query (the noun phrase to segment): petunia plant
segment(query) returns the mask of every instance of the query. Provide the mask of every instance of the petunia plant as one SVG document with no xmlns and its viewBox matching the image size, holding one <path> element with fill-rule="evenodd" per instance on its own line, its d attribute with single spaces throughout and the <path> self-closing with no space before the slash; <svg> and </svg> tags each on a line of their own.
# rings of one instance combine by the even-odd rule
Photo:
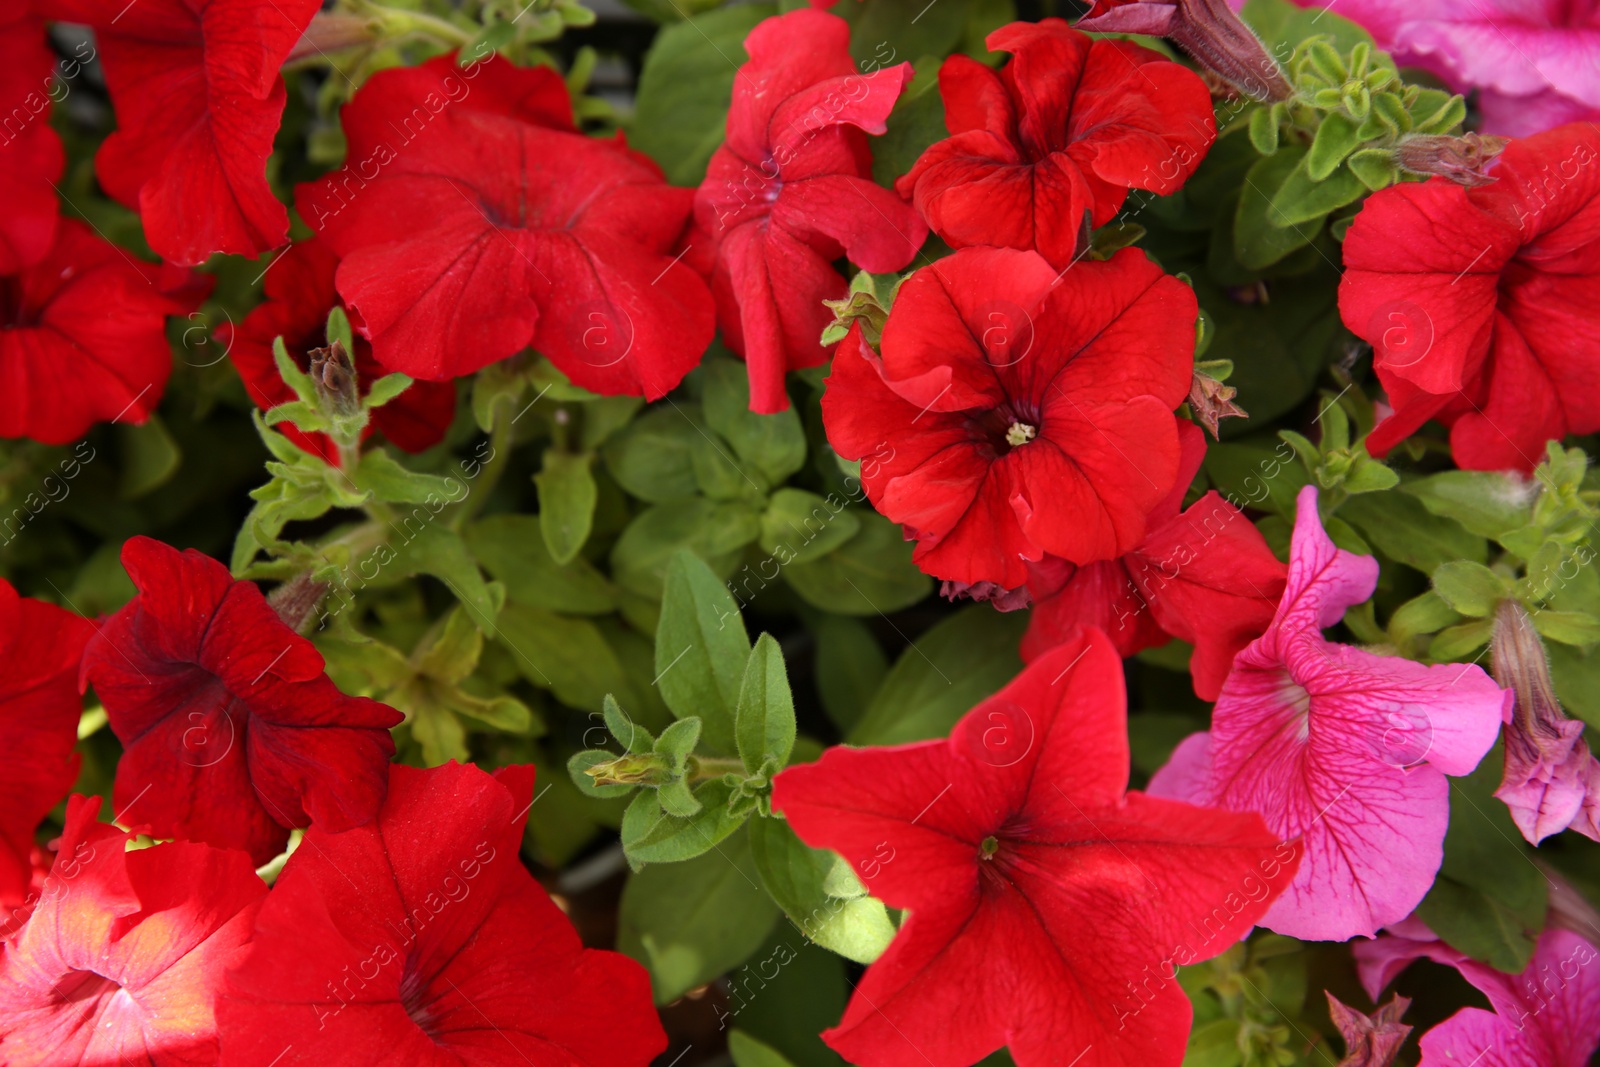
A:
<svg viewBox="0 0 1600 1067">
<path fill-rule="evenodd" d="M 0 1063 L 22 1067 L 461 1067 L 1448 1067 L 1584 1067 L 1600 1045 L 1600 481 L 1591 468 L 1600 425 L 1600 18 L 1591 2 L 1395 0 L 13 0 L 0 15 Z"/>
</svg>

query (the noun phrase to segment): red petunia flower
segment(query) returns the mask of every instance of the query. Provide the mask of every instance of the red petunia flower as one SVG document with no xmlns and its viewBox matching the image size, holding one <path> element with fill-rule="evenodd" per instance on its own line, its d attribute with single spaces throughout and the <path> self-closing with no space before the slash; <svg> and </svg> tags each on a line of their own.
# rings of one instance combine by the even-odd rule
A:
<svg viewBox="0 0 1600 1067">
<path fill-rule="evenodd" d="M 868 74 L 858 73 L 849 51 L 850 24 L 835 16 L 804 8 L 764 20 L 745 39 L 749 60 L 738 70 L 724 144 L 714 154 L 695 198 L 695 229 L 689 237 L 689 256 L 711 279 L 720 324 L 730 347 L 748 361 L 752 410 L 769 414 L 789 407 L 784 381 L 785 371 L 824 364 L 829 356 L 819 338 L 833 316 L 821 302 L 845 297 L 849 285 L 832 263 L 843 256 L 872 273 L 897 271 L 907 266 L 927 236 L 927 225 L 904 199 L 873 183 L 867 134 L 883 134 L 889 113 L 913 72 L 910 62 Z"/>
<path fill-rule="evenodd" d="M 167 261 L 196 266 L 215 252 L 255 256 L 284 242 L 288 228 L 287 208 L 273 196 L 265 171 L 286 102 L 286 89 L 278 70 L 320 6 L 320 0 L 76 0 L 52 0 L 52 17 L 91 26 L 95 34 L 119 126 L 97 153 L 96 172 L 103 187 L 115 199 L 140 213 L 149 246 Z"/>
<path fill-rule="evenodd" d="M 1196 74 L 1152 51 L 1126 41 L 1094 40 L 1052 17 L 1037 23 L 1013 23 L 989 34 L 988 48 L 1014 54 L 999 73 L 966 55 L 950 56 L 939 71 L 949 137 L 930 146 L 897 184 L 938 235 L 953 247 L 988 245 L 1037 250 L 1061 269 L 1078 257 L 1085 225 L 1102 226 L 1117 213 L 1131 187 L 1168 195 L 1178 189 L 1197 168 L 1216 136 L 1209 92 Z"/>
<path fill-rule="evenodd" d="M 1492 166 L 1493 183 L 1470 189 L 1441 178 L 1391 187 L 1369 197 L 1346 236 L 1339 299 L 1344 324 L 1375 347 L 1374 366 L 1395 411 L 1367 439 L 1372 454 L 1381 456 L 1434 417 L 1450 427 L 1453 457 L 1461 468 L 1531 470 L 1543 456 L 1546 440 L 1600 429 L 1600 338 L 1592 328 L 1592 314 L 1600 299 L 1600 132 L 1588 123 L 1577 123 L 1510 143 Z"/>
<path fill-rule="evenodd" d="M 294 400 L 296 395 L 279 374 L 272 351 L 274 339 L 282 335 L 288 350 L 302 370 L 309 368 L 309 351 L 326 346 L 325 329 L 328 313 L 340 303 L 334 284 L 338 260 L 319 238 L 296 244 L 275 260 L 265 279 L 266 301 L 251 312 L 236 328 L 226 323 L 216 333 L 251 397 L 263 410 Z M 373 411 L 369 431 L 376 429 L 403 451 L 422 452 L 443 440 L 457 409 L 454 383 L 417 382 L 395 400 Z M 277 428 L 304 449 L 337 466 L 339 460 L 338 449 L 325 434 L 307 434 L 285 423 Z M 367 340 L 356 337 L 354 359 L 362 395 L 386 371 L 372 356 Z"/>
<path fill-rule="evenodd" d="M 1191 378 L 1197 301 L 1187 286 L 1163 273 L 1138 250 L 1124 250 L 1107 262 L 1081 262 L 1059 275 L 1037 252 L 967 248 L 914 273 L 899 290 L 883 334 L 881 361 L 854 331 L 835 358 L 822 405 L 828 440 L 843 458 L 865 458 L 862 481 L 875 507 L 920 542 L 913 558 L 925 572 L 947 580 L 1018 587 L 1028 579 L 1026 564 L 1049 553 L 1079 564 L 1114 559 L 1138 547 L 1146 536 L 1146 518 L 1177 483 L 1179 447 L 1174 410 L 1186 395 Z"/>
<path fill-rule="evenodd" d="M 53 93 L 54 58 L 49 47 L 43 22 L 25 2 L 0 11 L 0 99 L 7 109 L 0 117 L 0 275 L 14 274 L 44 258 L 51 246 L 60 209 L 53 184 L 60 178 L 66 162 L 59 138 L 48 123 Z"/>
<path fill-rule="evenodd" d="M 68 803 L 66 829 L 36 910 L 16 937 L 0 944 L 0 1061 L 12 1067 L 108 1067 L 139 1064 L 154 1067 L 196 1067 L 217 1062 L 218 1050 L 214 1004 L 227 960 L 246 940 L 267 889 L 243 853 L 182 842 L 124 851 L 132 835 L 95 821 L 101 799 L 75 796 Z"/>
<path fill-rule="evenodd" d="M 258 866 L 282 851 L 290 828 L 314 824 L 333 830 L 349 829 L 371 819 L 381 803 L 394 743 L 386 730 L 400 723 L 402 715 L 377 701 L 344 695 L 324 673 L 324 660 L 310 642 L 283 623 L 253 583 L 233 580 L 223 565 L 191 549 L 182 552 L 141 535 L 125 543 L 121 559 L 140 594 L 109 619 L 85 649 L 80 685 L 92 684 L 125 751 L 118 766 L 113 797 L 123 819 L 160 837 L 178 837 L 247 850 Z"/>
<path fill-rule="evenodd" d="M 1288 568 L 1274 556 L 1256 527 L 1216 492 L 1208 492 L 1180 515 L 1181 502 L 1205 455 L 1204 433 L 1191 423 L 1179 423 L 1182 457 L 1174 490 L 1149 516 L 1149 534 L 1135 550 L 1117 559 L 1078 567 L 1051 556 L 1030 568 L 1028 591 L 1034 606 L 1021 649 L 1024 661 L 1032 661 L 1079 626 L 1094 626 L 1106 632 L 1124 658 L 1175 637 L 1195 645 L 1190 664 L 1196 694 L 1206 701 L 1215 701 L 1237 653 L 1268 629 L 1284 589 Z"/>
<path fill-rule="evenodd" d="M 666 1048 L 666 1037 L 652 1007 L 649 980 L 643 966 L 617 953 L 584 948 L 574 928 L 518 859 L 527 811 L 533 800 L 533 768 L 508 767 L 491 776 L 477 767 L 452 763 L 429 770 L 394 765 L 386 801 L 373 823 L 341 834 L 313 828 L 291 856 L 257 922 L 254 939 L 227 974 L 227 989 L 218 1006 L 225 1067 L 340 1063 L 349 1067 L 495 1065 L 642 1067 Z"/>
<path fill-rule="evenodd" d="M 390 69 L 373 76 L 342 113 L 351 164 L 297 191 L 300 213 L 341 258 L 336 280 L 379 364 L 433 382 L 475 371 L 533 345 L 579 385 L 599 393 L 662 396 L 696 365 L 715 331 L 711 297 L 699 276 L 671 255 L 686 224 L 693 193 L 666 185 L 657 166 L 619 140 L 592 139 L 571 129 L 571 110 L 560 75 L 549 69 L 517 69 L 496 56 L 460 68 L 446 55 L 420 67 Z"/>
<path fill-rule="evenodd" d="M 0 778 L 0 907 L 13 908 L 23 902 L 33 877 L 34 832 L 39 822 L 70 790 L 77 777 L 79 760 L 74 750 L 82 703 L 75 684 L 79 661 L 93 630 L 89 621 L 53 605 L 19 596 L 11 585 L 0 578 L 0 751 L 6 754 L 6 771 Z"/>
<path fill-rule="evenodd" d="M 53 245 L 45 260 L 16 274 L 0 276 L 0 437 L 27 437 L 48 444 L 66 444 L 82 436 L 96 421 L 143 423 L 158 404 L 171 370 L 171 349 L 165 334 L 165 317 L 191 310 L 204 297 L 204 288 L 187 285 L 187 277 L 139 263 L 74 219 L 59 220 Z"/>
<path fill-rule="evenodd" d="M 1299 848 L 1270 834 L 1260 819 L 1125 792 L 1129 765 L 1122 660 L 1105 634 L 1087 629 L 1043 656 L 958 723 L 948 739 L 889 748 L 829 749 L 816 764 L 788 769 L 776 778 L 772 804 L 807 843 L 840 851 L 875 897 L 911 913 L 884 955 L 867 970 L 839 1025 L 822 1036 L 846 1060 L 869 1067 L 962 1067 L 1007 1044 L 1018 1067 L 1178 1067 L 1192 1020 L 1189 1000 L 1174 979 L 1177 967 L 1216 956 L 1241 938 L 1295 875 Z"/>
</svg>

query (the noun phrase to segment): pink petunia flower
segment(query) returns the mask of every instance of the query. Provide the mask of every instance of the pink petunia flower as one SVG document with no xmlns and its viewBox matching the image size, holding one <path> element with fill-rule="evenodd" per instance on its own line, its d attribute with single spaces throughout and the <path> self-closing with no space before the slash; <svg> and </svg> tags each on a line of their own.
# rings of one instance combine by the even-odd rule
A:
<svg viewBox="0 0 1600 1067">
<path fill-rule="evenodd" d="M 1316 488 L 1307 486 L 1300 494 L 1287 585 L 1270 628 L 1237 656 L 1215 707 L 1212 731 L 1187 738 L 1152 781 L 1149 792 L 1236 810 L 1257 811 L 1285 838 L 1303 837 L 1307 850 L 1297 878 L 1261 922 L 1269 929 L 1305 940 L 1343 940 L 1375 931 L 1408 915 L 1427 892 L 1439 867 L 1449 812 L 1447 776 L 1469 774 L 1493 744 L 1509 697 L 1476 665 L 1425 665 L 1327 641 L 1321 631 L 1374 592 L 1378 562 L 1337 549 L 1318 517 Z"/>
<path fill-rule="evenodd" d="M 1401 927 L 1401 936 L 1389 936 L 1354 946 L 1363 983 L 1373 997 L 1414 959 L 1426 958 L 1451 966 L 1486 996 L 1494 1011 L 1465 1007 L 1421 1037 L 1422 1067 L 1584 1067 L 1600 1043 L 1600 953 L 1583 935 L 1553 925 L 1545 930 L 1526 969 L 1512 976 L 1463 955 L 1438 941 L 1419 923 L 1412 919 Z"/>
<path fill-rule="evenodd" d="M 1327 6 L 1364 27 L 1400 64 L 1426 69 L 1440 76 L 1458 91 L 1478 90 L 1484 132 L 1512 136 L 1526 136 L 1570 122 L 1600 118 L 1600 5 L 1590 0 L 1401 0 L 1338 0 L 1337 4 L 1297 0 L 1303 6 Z"/>
</svg>

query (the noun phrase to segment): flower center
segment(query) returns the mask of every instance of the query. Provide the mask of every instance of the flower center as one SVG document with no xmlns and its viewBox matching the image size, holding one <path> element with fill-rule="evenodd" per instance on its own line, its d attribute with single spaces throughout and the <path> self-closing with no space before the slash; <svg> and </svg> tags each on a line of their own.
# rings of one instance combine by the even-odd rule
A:
<svg viewBox="0 0 1600 1067">
<path fill-rule="evenodd" d="M 407 968 L 401 983 L 400 996 L 401 1002 L 407 1014 L 428 1037 L 437 1040 L 437 1034 L 434 1028 L 437 1017 L 429 1008 L 430 1000 L 426 978 L 408 962 Z"/>
<path fill-rule="evenodd" d="M 73 970 L 64 975 L 51 990 L 52 999 L 57 1003 L 79 1003 L 93 1000 L 111 993 L 119 992 L 121 988 L 119 984 L 111 979 L 92 971 L 84 970 Z"/>
<path fill-rule="evenodd" d="M 33 317 L 27 314 L 22 283 L 19 277 L 0 278 L 0 329 L 34 326 Z"/>
<path fill-rule="evenodd" d="M 995 836 L 991 835 L 982 840 L 980 847 L 981 855 L 982 860 L 991 860 L 999 849 L 999 839 Z"/>
<path fill-rule="evenodd" d="M 1037 434 L 1036 426 L 1019 421 L 1013 421 L 1005 434 L 1005 438 L 1008 444 L 1013 447 L 1019 447 L 1034 439 Z"/>
</svg>

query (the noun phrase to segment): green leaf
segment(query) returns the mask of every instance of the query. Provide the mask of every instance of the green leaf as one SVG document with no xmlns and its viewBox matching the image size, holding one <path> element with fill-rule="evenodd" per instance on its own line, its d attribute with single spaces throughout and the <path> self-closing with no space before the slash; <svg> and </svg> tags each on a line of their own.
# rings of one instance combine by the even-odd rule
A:
<svg viewBox="0 0 1600 1067">
<path fill-rule="evenodd" d="M 735 717 L 735 735 L 739 754 L 748 773 L 757 774 L 765 760 L 775 759 L 780 767 L 787 764 L 796 736 L 795 711 L 781 648 L 771 635 L 762 633 L 749 655 L 739 691 Z"/>
<path fill-rule="evenodd" d="M 477 667 L 482 652 L 483 636 L 463 607 L 457 605 L 416 649 L 412 656 L 417 672 L 450 685 L 457 685 L 471 675 Z"/>
<path fill-rule="evenodd" d="M 273 340 L 272 350 L 276 367 L 285 384 L 292 390 L 298 400 L 313 410 L 317 409 L 318 405 L 315 387 L 309 375 L 299 367 L 295 360 L 289 354 L 283 339 L 280 335 Z"/>
<path fill-rule="evenodd" d="M 627 753 L 656 751 L 656 740 L 646 728 L 633 720 L 621 707 L 612 694 L 608 693 L 603 700 L 602 711 L 603 719 L 608 731 Z M 698 738 L 699 722 L 695 720 L 695 737 Z"/>
<path fill-rule="evenodd" d="M 1310 160 L 1309 154 L 1288 176 L 1272 196 L 1269 209 L 1269 220 L 1273 225 L 1281 227 L 1304 227 L 1314 235 L 1327 215 L 1358 200 L 1368 192 L 1364 184 L 1347 168 L 1339 167 L 1323 180 L 1314 179 L 1309 172 Z"/>
<path fill-rule="evenodd" d="M 1397 644 L 1403 645 L 1415 636 L 1436 632 L 1461 623 L 1464 617 L 1450 607 L 1447 602 L 1434 591 L 1430 590 L 1404 603 L 1391 614 L 1387 628 L 1392 640 Z"/>
<path fill-rule="evenodd" d="M 1392 152 L 1380 149 L 1364 149 L 1354 153 L 1349 159 L 1347 165 L 1351 173 L 1370 190 L 1377 191 L 1395 183 L 1399 178 L 1399 170 Z"/>
<path fill-rule="evenodd" d="M 1316 133 L 1306 160 L 1306 171 L 1311 180 L 1317 182 L 1326 181 L 1336 169 L 1361 143 L 1355 122 L 1342 113 L 1335 112 L 1325 115 Z"/>
<path fill-rule="evenodd" d="M 739 609 L 729 591 L 704 562 L 689 552 L 678 552 L 668 566 L 656 643 L 657 686 L 665 702 L 679 719 L 696 714 L 703 720 L 705 745 L 713 755 L 735 754 L 735 716 L 750 646 Z"/>
<path fill-rule="evenodd" d="M 858 619 L 838 616 L 826 616 L 813 628 L 817 642 L 816 663 L 813 675 L 825 712 L 842 733 L 848 733 L 859 720 L 881 684 L 889 668 L 887 657 L 868 626 Z"/>
<path fill-rule="evenodd" d="M 892 187 L 895 180 L 909 171 L 919 157 L 933 144 L 950 136 L 945 124 L 944 107 L 938 87 L 939 59 L 936 55 L 916 58 L 915 76 L 899 97 L 886 123 L 886 133 L 873 141 L 873 180 L 886 187 Z M 893 53 L 886 38 L 881 45 Z"/>
<path fill-rule="evenodd" d="M 1251 114 L 1248 129 L 1251 143 L 1262 156 L 1270 156 L 1275 153 L 1279 145 L 1279 123 L 1274 109 L 1269 106 L 1256 108 Z"/>
<path fill-rule="evenodd" d="M 1371 543 L 1390 558 L 1428 574 L 1441 565 L 1458 559 L 1483 564 L 1487 559 L 1487 543 L 1482 537 L 1471 533 L 1454 520 L 1431 513 L 1416 497 L 1403 493 L 1384 493 L 1350 497 L 1339 509 L 1339 515 L 1359 528 Z"/>
<path fill-rule="evenodd" d="M 702 365 L 706 377 L 703 401 L 704 415 L 708 426 L 731 446 L 738 458 L 758 471 L 770 487 L 778 485 L 804 465 L 807 444 L 798 413 L 791 407 L 770 416 L 749 411 L 748 372 L 744 364 L 730 359 L 712 359 Z"/>
<path fill-rule="evenodd" d="M 792 1063 L 771 1047 L 738 1030 L 732 1030 L 728 1037 L 728 1050 L 735 1067 L 795 1067 Z"/>
<path fill-rule="evenodd" d="M 467 528 L 463 535 L 473 554 L 492 577 L 505 584 L 510 601 L 568 614 L 605 615 L 617 608 L 617 592 L 595 567 L 581 557 L 562 567 L 551 558 L 537 516 L 504 514 L 482 519 Z"/>
<path fill-rule="evenodd" d="M 1492 633 L 1492 619 L 1480 618 L 1445 628 L 1436 635 L 1428 647 L 1428 657 L 1436 661 L 1443 662 L 1464 658 L 1487 643 Z"/>
<path fill-rule="evenodd" d="M 1264 436 L 1258 436 L 1234 441 L 1217 443 L 1209 446 L 1204 462 L 1204 468 L 1214 487 L 1231 503 L 1238 507 L 1272 511 L 1287 518 L 1294 517 L 1298 492 L 1309 483 L 1309 475 L 1296 459 L 1294 450 L 1289 443 Z"/>
<path fill-rule="evenodd" d="M 702 728 L 702 720 L 694 715 L 677 720 L 666 728 L 655 742 L 652 748 L 655 753 L 668 757 L 674 769 L 680 772 L 684 767 L 688 757 L 692 754 L 699 740 Z"/>
<path fill-rule="evenodd" d="M 540 527 L 552 560 L 560 566 L 571 562 L 580 552 L 592 529 L 598 491 L 591 470 L 594 453 L 567 453 L 549 447 L 544 454 L 542 471 L 533 478 L 537 488 Z"/>
<path fill-rule="evenodd" d="M 1543 925 L 1547 901 L 1547 881 L 1534 863 L 1504 804 L 1492 796 L 1500 777 L 1503 761 L 1498 744 L 1471 775 L 1450 780 L 1450 820 L 1444 843 L 1444 859 L 1433 887 L 1418 907 L 1416 915 L 1451 946 L 1506 973 L 1519 973 L 1528 963 Z"/>
<path fill-rule="evenodd" d="M 1399 484 L 1399 477 L 1393 470 L 1383 463 L 1366 456 L 1364 447 L 1358 451 L 1344 477 L 1342 486 L 1346 492 L 1353 495 L 1383 492 L 1393 488 Z"/>
<path fill-rule="evenodd" d="M 388 503 L 426 504 L 431 509 L 442 510 L 447 504 L 461 502 L 470 490 L 460 479 L 416 472 L 407 468 L 382 449 L 374 449 L 363 454 L 350 478 L 361 491 L 371 493 L 375 499 Z"/>
<path fill-rule="evenodd" d="M 400 534 L 409 538 L 403 544 L 395 545 L 404 575 L 426 573 L 441 580 L 471 614 L 472 620 L 486 636 L 494 637 L 500 605 L 493 596 L 466 544 L 457 533 L 436 522 L 419 506 L 411 515 L 398 518 Z M 412 522 L 423 523 L 413 535 L 410 531 Z"/>
<path fill-rule="evenodd" d="M 1443 563 L 1433 571 L 1432 578 L 1433 588 L 1450 607 L 1466 616 L 1480 618 L 1491 615 L 1497 603 L 1507 595 L 1509 590 L 1505 581 L 1497 574 L 1482 564 L 1464 560 Z"/>
<path fill-rule="evenodd" d="M 835 493 L 826 498 L 802 489 L 786 487 L 776 490 L 770 497 L 766 511 L 762 517 L 759 545 L 782 565 L 812 562 L 837 549 L 857 534 L 862 526 L 858 517 Z"/>
<path fill-rule="evenodd" d="M 697 815 L 701 810 L 701 803 L 694 795 L 686 781 L 682 779 L 675 779 L 658 786 L 658 799 L 664 813 L 669 816 L 687 818 Z"/>
<path fill-rule="evenodd" d="M 745 816 L 731 814 L 729 807 L 733 787 L 719 779 L 701 782 L 692 792 L 693 799 L 700 805 L 698 812 L 686 817 L 665 813 L 641 835 L 631 838 L 625 826 L 622 841 L 624 851 L 634 864 L 678 862 L 702 855 L 715 847 L 745 822 Z"/>
<path fill-rule="evenodd" d="M 1234 221 L 1234 251 L 1240 263 L 1251 270 L 1261 270 L 1281 260 L 1291 253 L 1311 243 L 1321 229 L 1320 221 L 1313 226 L 1281 224 L 1274 220 L 1272 208 L 1276 197 L 1289 179 L 1302 165 L 1307 149 L 1286 145 L 1274 155 L 1262 158 L 1251 167 L 1245 179 Z"/>
<path fill-rule="evenodd" d="M 498 641 L 510 654 L 518 669 L 531 684 L 552 691 L 562 703 L 581 710 L 600 711 L 608 694 L 629 691 L 629 682 L 617 656 L 595 624 L 586 619 L 561 616 L 525 604 L 507 603 L 500 613 Z"/>
<path fill-rule="evenodd" d="M 662 407 L 648 411 L 605 445 L 603 455 L 608 468 L 619 485 L 634 497 L 654 503 L 693 497 L 699 489 L 692 457 L 701 440 L 700 432 L 681 407 Z"/>
<path fill-rule="evenodd" d="M 450 761 L 465 762 L 470 761 L 470 753 L 466 745 L 464 728 L 454 714 L 441 707 L 431 706 L 414 709 L 409 721 L 412 738 L 420 745 L 424 762 L 428 767 L 436 767 Z"/>
<path fill-rule="evenodd" d="M 744 835 L 733 835 L 715 852 L 686 862 L 648 867 L 632 875 L 623 891 L 619 915 L 618 948 L 649 968 L 656 1002 L 665 1003 L 739 965 L 757 949 L 778 917 L 779 910 L 762 888 Z"/>
<path fill-rule="evenodd" d="M 1399 489 L 1418 498 L 1431 513 L 1456 520 L 1468 530 L 1485 537 L 1496 538 L 1526 526 L 1531 522 L 1537 487 L 1529 480 L 1510 472 L 1449 471 L 1405 482 Z"/>
<path fill-rule="evenodd" d="M 1542 608 L 1532 613 L 1531 618 L 1535 628 L 1541 636 L 1553 641 L 1586 649 L 1600 641 L 1600 620 L 1585 612 L 1556 611 Z"/>
<path fill-rule="evenodd" d="M 971 604 L 916 639 L 894 665 L 861 720 L 847 737 L 851 745 L 888 745 L 946 736 L 962 715 L 1010 681 L 1022 668 L 1017 650 L 1027 620 L 1019 613 L 997 613 L 987 604 Z"/>
<path fill-rule="evenodd" d="M 123 500 L 135 500 L 165 485 L 178 471 L 182 463 L 182 451 L 158 414 L 152 413 L 144 423 L 136 425 L 125 423 L 117 424 L 120 466 L 119 495 Z"/>
<path fill-rule="evenodd" d="M 862 526 L 857 534 L 837 549 L 810 563 L 791 563 L 781 571 L 792 588 L 808 603 L 831 612 L 848 615 L 881 615 L 902 609 L 923 600 L 932 589 L 932 582 L 911 560 L 914 544 L 905 540 L 899 526 L 864 508 L 856 513 Z"/>
<path fill-rule="evenodd" d="M 686 549 L 705 560 L 716 574 L 730 574 L 738 562 L 740 550 L 759 536 L 759 512 L 744 502 L 722 502 L 698 498 L 655 505 L 639 514 L 624 531 L 610 554 L 614 579 L 625 588 L 653 599 L 660 596 L 668 561 L 677 553 Z"/>
<path fill-rule="evenodd" d="M 834 853 L 812 849 L 799 840 L 784 820 L 777 818 L 756 818 L 749 826 L 750 849 L 758 872 L 768 891 L 805 937 L 855 962 L 866 964 L 877 960 L 896 932 L 883 903 L 869 896 L 835 897 L 825 892 L 824 883 L 836 860 Z"/>
<path fill-rule="evenodd" d="M 630 146 L 650 156 L 661 166 L 670 184 L 693 187 L 701 182 L 713 151 L 722 143 L 736 69 L 748 59 L 742 42 L 756 24 L 777 12 L 774 4 L 736 5 L 693 16 L 683 22 L 662 28 L 645 57 L 636 93 L 637 109 L 629 131 Z"/>
</svg>

